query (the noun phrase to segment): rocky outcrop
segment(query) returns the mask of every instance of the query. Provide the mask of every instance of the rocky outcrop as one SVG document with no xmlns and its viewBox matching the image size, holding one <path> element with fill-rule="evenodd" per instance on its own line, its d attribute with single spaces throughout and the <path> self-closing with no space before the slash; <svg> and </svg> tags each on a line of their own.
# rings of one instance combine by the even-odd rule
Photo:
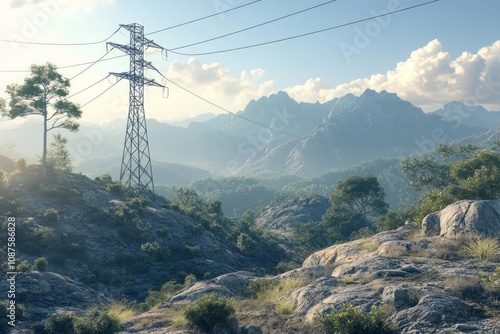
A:
<svg viewBox="0 0 500 334">
<path fill-rule="evenodd" d="M 452 204 L 438 212 L 427 215 L 422 222 L 422 227 L 425 234 L 430 236 L 437 235 L 448 238 L 452 238 L 467 233 L 471 233 L 488 236 L 500 237 L 500 200 L 484 200 L 480 201 L 464 200 Z"/>
<path fill-rule="evenodd" d="M 264 333 L 315 333 L 314 320 L 318 314 L 334 312 L 349 304 L 367 312 L 374 306 L 387 307 L 392 314 L 385 320 L 394 327 L 396 333 L 435 333 L 439 334 L 460 333 L 495 333 L 495 329 L 500 328 L 500 320 L 497 316 L 500 290 L 486 292 L 481 282 L 489 278 L 500 264 L 466 257 L 461 251 L 466 245 L 438 236 L 433 237 L 415 238 L 414 230 L 409 224 L 396 230 L 380 233 L 371 237 L 333 246 L 315 253 L 308 257 L 300 268 L 272 277 L 257 277 L 245 272 L 238 272 L 195 284 L 181 291 L 164 304 L 160 310 L 166 312 L 198 298 L 206 293 L 216 293 L 234 298 L 237 302 L 247 306 L 245 288 L 253 281 L 279 281 L 299 278 L 303 280 L 303 286 L 286 291 L 280 297 L 276 297 L 277 301 L 292 301 L 293 313 L 290 317 L 298 320 L 299 325 L 292 330 L 285 330 L 290 323 L 285 316 L 280 315 L 273 309 L 262 309 L 250 311 L 240 311 L 237 318 L 242 319 L 240 326 L 252 326 L 258 332 L 260 326 Z M 122 333 L 149 333 L 139 320 L 135 319 L 130 322 L 131 328 Z M 179 330 L 169 326 L 159 333 L 172 334 Z M 262 324 L 268 318 L 272 318 L 272 326 L 264 328 Z M 154 317 L 158 310 L 148 314 Z M 162 319 L 157 314 L 155 319 Z"/>
<path fill-rule="evenodd" d="M 317 222 L 321 221 L 323 215 L 329 206 L 329 202 L 327 198 L 319 196 L 313 197 L 303 197 L 290 199 L 280 203 L 267 206 L 263 210 L 256 218 L 256 223 L 257 225 L 276 232 L 286 234 L 291 232 L 293 228 L 297 226 L 298 223 Z"/>
<path fill-rule="evenodd" d="M 68 277 L 50 272 L 36 272 L 19 273 L 16 277 L 15 302 L 22 305 L 26 308 L 24 320 L 16 326 L 16 330 L 12 333 L 26 333 L 24 330 L 29 327 L 30 322 L 46 319 L 51 314 L 64 312 L 82 315 L 88 307 L 97 306 L 101 306 L 112 302 L 101 293 L 85 285 L 75 281 Z M 6 280 L 2 280 L 0 287 L 0 294 L 6 297 L 8 288 Z"/>
</svg>

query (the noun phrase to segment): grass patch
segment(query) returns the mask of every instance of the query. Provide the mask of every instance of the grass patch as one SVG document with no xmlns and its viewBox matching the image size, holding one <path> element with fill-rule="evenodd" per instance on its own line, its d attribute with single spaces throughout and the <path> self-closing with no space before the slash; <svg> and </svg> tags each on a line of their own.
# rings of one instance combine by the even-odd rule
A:
<svg viewBox="0 0 500 334">
<path fill-rule="evenodd" d="M 478 238 L 471 240 L 469 244 L 465 248 L 465 253 L 469 256 L 475 258 L 484 260 L 495 261 L 499 258 L 500 250 L 500 244 L 497 239 L 493 238 Z"/>
<path fill-rule="evenodd" d="M 452 294 L 460 299 L 464 299 L 475 300 L 481 297 L 484 291 L 482 283 L 480 279 L 475 277 L 454 277 L 446 279 L 446 285 L 452 290 Z"/>
<path fill-rule="evenodd" d="M 293 313 L 295 309 L 295 305 L 294 301 L 290 298 L 279 299 L 275 304 L 275 309 L 278 314 L 286 315 L 291 314 Z"/>
<path fill-rule="evenodd" d="M 415 229 L 413 232 L 406 237 L 407 240 L 420 239 L 426 237 L 426 236 L 423 230 L 421 229 Z"/>
<path fill-rule="evenodd" d="M 405 246 L 394 244 L 389 244 L 386 248 L 384 256 L 391 258 L 397 258 L 408 255 L 408 252 Z"/>
<path fill-rule="evenodd" d="M 375 251 L 378 249 L 379 245 L 378 241 L 374 239 L 367 241 L 361 245 L 361 248 L 366 251 L 371 252 Z"/>
<path fill-rule="evenodd" d="M 247 288 L 247 293 L 253 298 L 254 302 L 249 304 L 252 308 L 259 309 L 274 308 L 279 314 L 287 314 L 292 313 L 295 307 L 292 300 L 287 300 L 287 298 L 283 298 L 287 293 L 294 290 L 305 286 L 310 283 L 310 281 L 302 278 L 288 278 L 278 281 L 273 281 L 269 280 L 265 281 L 261 280 L 254 280 Z"/>
<path fill-rule="evenodd" d="M 372 290 L 376 292 L 382 292 L 385 286 L 385 283 L 383 279 L 377 279 L 373 281 L 372 282 Z"/>
<path fill-rule="evenodd" d="M 125 320 L 130 318 L 136 315 L 137 313 L 133 307 L 126 303 L 122 302 L 113 301 L 107 308 L 107 309 L 106 313 L 110 316 L 115 318 L 118 319 L 120 323 L 123 323 Z"/>
<path fill-rule="evenodd" d="M 183 310 L 177 310 L 173 312 L 172 313 L 168 319 L 170 324 L 175 327 L 178 328 L 185 328 L 189 325 L 188 321 L 185 316 Z"/>
<path fill-rule="evenodd" d="M 444 238 L 440 238 L 435 240 L 432 242 L 433 250 L 430 257 L 446 260 L 452 260 L 456 259 L 460 257 L 459 255 L 460 251 L 463 246 L 461 240 L 449 240 Z"/>
</svg>

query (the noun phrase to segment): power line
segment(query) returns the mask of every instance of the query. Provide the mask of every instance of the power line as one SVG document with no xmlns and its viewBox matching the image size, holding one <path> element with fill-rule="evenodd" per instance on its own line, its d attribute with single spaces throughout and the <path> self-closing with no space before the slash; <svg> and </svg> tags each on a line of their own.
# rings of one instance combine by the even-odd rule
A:
<svg viewBox="0 0 500 334">
<path fill-rule="evenodd" d="M 277 129 L 255 121 L 239 114 L 231 111 L 215 103 L 210 101 L 203 97 L 185 88 L 173 81 L 169 79 L 165 76 L 159 72 L 158 72 L 165 80 L 171 83 L 177 87 L 192 95 L 205 102 L 215 107 L 235 116 L 257 125 L 273 131 L 281 133 L 299 139 L 304 139 L 308 137 L 296 135 L 282 130 Z"/>
<path fill-rule="evenodd" d="M 239 30 L 219 36 L 201 41 L 170 49 L 169 51 L 181 49 L 201 44 L 219 39 L 240 33 L 246 31 L 272 23 L 292 16 L 300 14 L 313 9 L 335 2 L 337 0 L 331 0 L 296 12 L 294 12 L 268 21 Z"/>
<path fill-rule="evenodd" d="M 110 89 L 120 82 L 123 79 L 119 78 L 116 82 L 109 87 L 98 95 L 89 101 L 84 104 L 79 107 L 82 108 L 94 101 L 105 93 Z"/>
<path fill-rule="evenodd" d="M 93 62 L 87 67 L 86 68 L 75 75 L 73 77 L 69 78 L 69 80 L 73 80 L 74 79 L 85 72 L 97 63 L 99 62 L 113 50 L 111 49 L 108 51 L 102 56 Z"/>
<path fill-rule="evenodd" d="M 183 53 L 166 49 L 166 50 L 175 54 L 186 56 L 195 56 L 208 55 L 236 51 L 255 47 L 262 46 L 285 41 L 298 38 L 320 33 L 341 28 L 359 23 L 394 14 L 414 9 L 418 7 L 429 5 L 433 3 L 439 2 L 441 0 L 434 0 L 412 6 L 378 15 L 367 18 L 349 22 L 347 23 L 331 27 L 310 32 L 292 36 L 271 41 L 265 42 L 239 47 L 214 51 L 197 53 Z"/>
<path fill-rule="evenodd" d="M 98 62 L 108 61 L 111 60 L 119 58 L 126 57 L 126 55 L 121 55 L 112 57 L 109 58 L 101 59 L 97 61 L 92 61 L 75 64 L 63 66 L 58 66 L 57 69 L 63 69 L 77 67 L 92 64 L 92 65 Z M 0 72 L 7 73 L 20 73 L 31 72 L 31 70 L 0 70 Z"/>
<path fill-rule="evenodd" d="M 75 96 L 95 86 L 101 82 L 107 79 L 110 75 L 108 74 L 107 76 L 103 78 L 89 86 L 77 92 L 66 97 L 66 98 L 70 98 Z"/>
<path fill-rule="evenodd" d="M 161 29 L 145 34 L 145 36 L 146 36 L 158 33 L 164 31 L 183 26 L 189 24 L 193 23 L 210 18 L 216 16 L 248 6 L 256 3 L 261 1 L 263 0 L 257 0 L 246 4 L 235 7 L 203 17 L 186 22 Z"/>
<path fill-rule="evenodd" d="M 105 42 L 115 35 L 119 30 L 122 27 L 119 27 L 115 32 L 105 39 L 98 41 L 93 42 L 73 43 L 58 43 L 44 42 L 40 42 L 20 41 L 16 40 L 0 39 L 0 42 L 5 42 L 21 44 L 37 45 L 50 46 L 83 46 L 99 44 Z"/>
</svg>

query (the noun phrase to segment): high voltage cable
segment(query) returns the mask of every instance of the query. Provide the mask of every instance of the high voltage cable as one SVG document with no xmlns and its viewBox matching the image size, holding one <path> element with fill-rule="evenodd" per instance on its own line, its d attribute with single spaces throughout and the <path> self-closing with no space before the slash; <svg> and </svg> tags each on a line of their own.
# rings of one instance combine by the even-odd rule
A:
<svg viewBox="0 0 500 334">
<path fill-rule="evenodd" d="M 152 35 L 153 34 L 182 26 L 193 23 L 222 14 L 235 10 L 254 4 L 263 0 L 257 0 L 252 2 L 232 8 L 203 17 L 186 22 L 161 29 L 145 34 L 144 36 Z"/>
<path fill-rule="evenodd" d="M 277 132 L 293 137 L 300 139 L 304 139 L 308 137 L 292 134 L 282 130 L 277 129 L 255 121 L 239 114 L 231 111 L 215 103 L 210 101 L 199 95 L 181 86 L 173 81 L 162 75 L 164 79 L 181 89 L 190 94 L 217 108 L 222 110 L 235 116 L 243 119 L 254 124 L 268 129 Z"/>
<path fill-rule="evenodd" d="M 228 52 L 261 46 L 298 38 L 323 32 L 336 29 L 355 24 L 371 20 L 377 18 L 397 13 L 414 9 L 418 7 L 429 5 L 441 0 L 433 0 L 420 4 L 416 5 L 371 17 L 354 21 L 347 23 L 323 29 L 298 35 L 288 37 L 276 40 L 256 44 L 233 48 L 222 50 L 199 53 L 185 53 L 174 51 L 171 49 L 164 49 L 175 54 L 187 56 L 196 56 L 205 55 Z M 94 60 L 90 62 L 87 62 L 63 66 L 58 67 L 58 69 L 63 69 L 87 65 L 95 63 Z M 0 73 L 15 73 L 30 72 L 30 70 L 0 70 Z M 125 57 L 128 55 L 121 55 L 99 60 L 98 62 L 108 61 L 119 58 Z M 239 8 L 238 6 L 233 9 Z M 248 5 L 254 2 L 247 4 Z M 197 20 L 204 19 L 202 18 Z M 211 16 L 207 16 L 206 18 Z"/>
<path fill-rule="evenodd" d="M 51 46 L 83 46 L 99 44 L 105 42 L 115 35 L 121 28 L 120 26 L 119 28 L 108 37 L 106 39 L 94 42 L 72 43 L 60 43 L 40 42 L 20 41 L 16 40 L 0 39 L 0 42 L 6 42 L 20 44 L 38 45 Z"/>
<path fill-rule="evenodd" d="M 92 64 L 92 65 L 98 62 L 102 62 L 125 57 L 129 55 L 118 55 L 120 56 L 116 56 L 104 59 L 101 59 L 97 61 L 92 61 L 81 63 L 63 66 L 58 66 L 57 69 L 63 69 L 77 67 Z M 0 72 L 9 73 L 16 73 L 31 72 L 31 70 L 0 70 Z"/>
<path fill-rule="evenodd" d="M 108 51 L 102 56 L 95 61 L 93 62 L 87 67 L 72 77 L 68 79 L 70 80 L 72 80 L 74 79 L 80 75 L 82 74 L 93 66 L 97 63 L 101 61 L 104 57 L 108 55 L 113 49 L 111 49 Z"/>
<path fill-rule="evenodd" d="M 325 2 L 305 9 L 285 15 L 285 16 L 280 17 L 255 25 L 239 30 L 219 36 L 201 41 L 170 49 L 170 51 L 180 49 L 197 45 L 212 41 L 240 33 L 246 31 L 272 23 L 292 16 L 300 14 L 313 9 L 314 9 L 334 2 L 338 0 L 332 0 Z"/>
<path fill-rule="evenodd" d="M 393 14 L 414 9 L 418 7 L 429 5 L 433 3 L 439 2 L 441 0 L 434 0 L 412 6 L 378 15 L 367 18 L 349 22 L 347 23 L 331 27 L 310 32 L 292 36 L 271 41 L 265 42 L 239 47 L 208 52 L 192 53 L 185 53 L 174 51 L 170 49 L 166 49 L 166 50 L 175 54 L 186 56 L 194 56 L 209 55 L 213 54 L 229 52 L 251 48 L 255 47 L 262 46 L 285 41 L 298 38 L 320 33 L 327 31 L 333 30 L 348 26 L 382 17 Z"/>
<path fill-rule="evenodd" d="M 110 74 L 108 74 L 108 75 L 98 81 L 87 87 L 77 92 L 66 97 L 66 98 L 70 98 L 75 96 L 91 88 L 108 78 L 109 78 Z"/>
<path fill-rule="evenodd" d="M 117 84 L 123 79 L 121 78 L 119 78 L 116 82 L 109 87 L 98 95 L 89 101 L 79 107 L 82 108 L 94 101 L 98 98 L 104 94 L 113 87 Z"/>
</svg>

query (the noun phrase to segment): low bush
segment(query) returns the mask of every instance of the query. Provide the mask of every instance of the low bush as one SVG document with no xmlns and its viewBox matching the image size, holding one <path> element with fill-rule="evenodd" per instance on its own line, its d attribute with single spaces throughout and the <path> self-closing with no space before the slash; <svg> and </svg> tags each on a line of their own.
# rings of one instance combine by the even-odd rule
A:
<svg viewBox="0 0 500 334">
<path fill-rule="evenodd" d="M 185 311 L 184 315 L 190 326 L 204 333 L 218 334 L 225 333 L 234 333 L 236 330 L 237 321 L 235 316 L 236 310 L 233 302 L 228 298 L 212 294 L 208 294 L 203 296 L 188 306 Z"/>
<path fill-rule="evenodd" d="M 7 317 L 10 313 L 9 308 L 11 303 L 7 300 L 3 300 L 1 301 L 0 302 L 0 334 L 8 333 L 7 329 L 9 328 L 8 322 L 11 320 Z M 16 320 L 22 320 L 24 317 L 25 313 L 25 309 L 24 305 L 17 303 L 15 305 L 15 310 Z"/>
<path fill-rule="evenodd" d="M 45 272 L 48 265 L 48 262 L 46 258 L 44 257 L 39 257 L 41 258 L 37 258 L 34 262 L 34 264 L 37 270 L 41 272 Z"/>
<path fill-rule="evenodd" d="M 151 309 L 157 308 L 162 303 L 174 295 L 178 291 L 182 289 L 185 286 L 179 283 L 174 280 L 170 280 L 172 281 L 167 282 L 162 286 L 160 290 L 150 290 L 147 297 L 144 301 L 139 307 L 142 311 L 147 311 Z"/>
<path fill-rule="evenodd" d="M 113 334 L 120 331 L 120 321 L 115 316 L 111 315 L 106 311 L 100 311 L 95 308 L 88 310 L 82 318 L 72 314 L 59 314 L 50 316 L 47 320 L 33 324 L 30 331 L 34 334 L 97 334 Z"/>
<path fill-rule="evenodd" d="M 54 224 L 58 222 L 60 218 L 59 212 L 55 209 L 51 208 L 52 209 L 47 209 L 42 216 L 43 220 L 48 224 Z"/>
<path fill-rule="evenodd" d="M 318 315 L 315 319 L 320 325 L 321 333 L 326 334 L 357 334 L 361 333 L 366 334 L 378 334 L 391 333 L 391 329 L 385 320 L 388 315 L 386 310 L 373 305 L 369 313 L 365 313 L 357 309 L 351 304 L 347 304 L 342 307 L 340 311 L 329 314 Z"/>
<path fill-rule="evenodd" d="M 446 285 L 450 288 L 453 295 L 459 298 L 463 299 L 476 300 L 482 296 L 484 289 L 481 280 L 477 277 L 463 277 L 459 276 L 446 279 Z"/>
</svg>

